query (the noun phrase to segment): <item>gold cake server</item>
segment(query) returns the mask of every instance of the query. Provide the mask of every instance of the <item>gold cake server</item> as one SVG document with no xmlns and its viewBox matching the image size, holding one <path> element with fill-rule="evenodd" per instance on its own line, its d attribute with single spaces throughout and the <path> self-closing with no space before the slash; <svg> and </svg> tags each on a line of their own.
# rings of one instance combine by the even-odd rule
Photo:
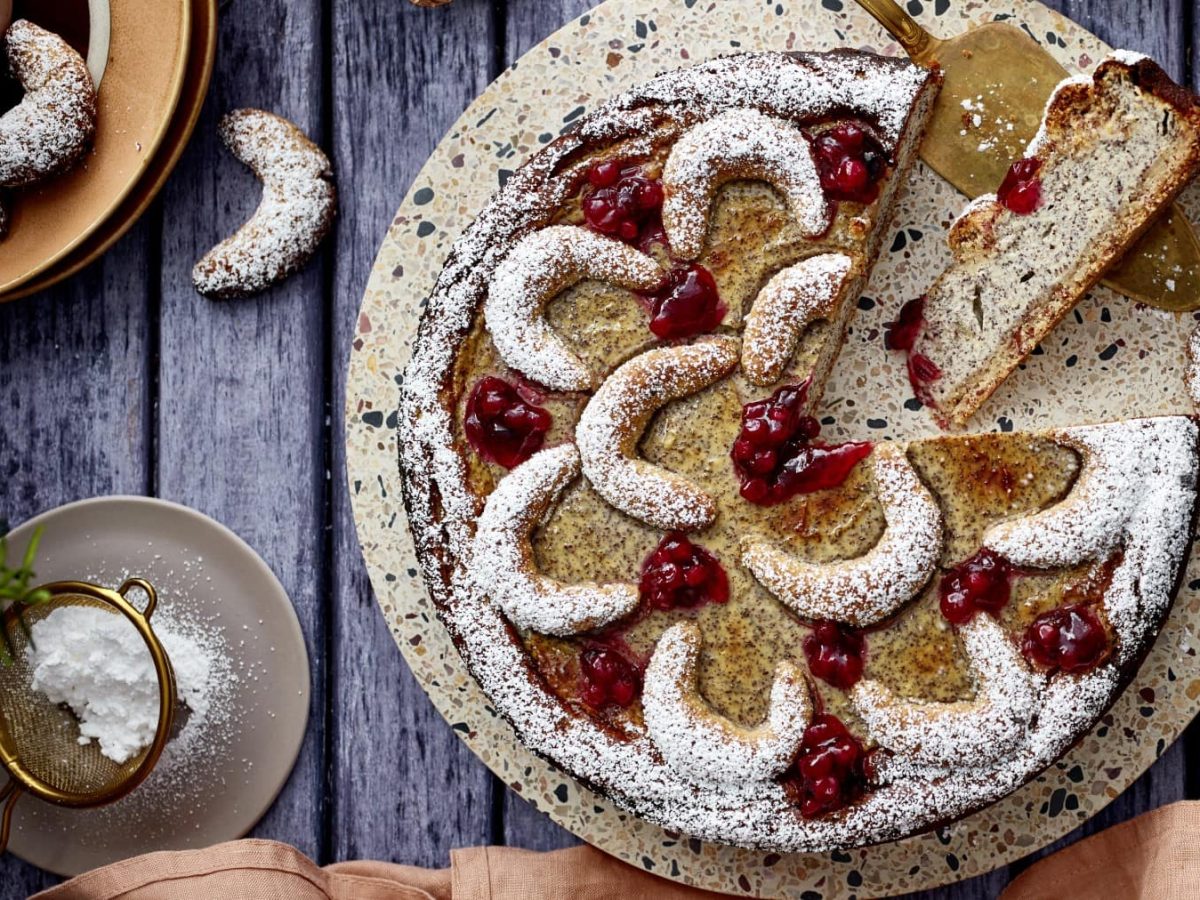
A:
<svg viewBox="0 0 1200 900">
<path fill-rule="evenodd" d="M 941 66 L 945 79 L 920 154 L 935 171 L 970 198 L 994 191 L 1039 128 L 1044 107 L 1055 86 L 1069 74 L 1031 35 L 1005 22 L 987 23 L 945 40 L 935 37 L 923 28 L 892 0 L 857 0 L 901 45 L 914 62 L 924 67 Z M 1176 204 L 1151 225 L 1145 234 L 1106 275 L 1104 283 L 1131 298 L 1162 309 L 1177 311 L 1200 310 L 1200 244 L 1182 209 Z"/>
</svg>

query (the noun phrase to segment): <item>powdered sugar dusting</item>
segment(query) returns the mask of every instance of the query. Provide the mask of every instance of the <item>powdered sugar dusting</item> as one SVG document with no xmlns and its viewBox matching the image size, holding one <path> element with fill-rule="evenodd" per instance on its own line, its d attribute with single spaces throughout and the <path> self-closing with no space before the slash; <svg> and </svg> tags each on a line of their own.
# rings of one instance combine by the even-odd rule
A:
<svg viewBox="0 0 1200 900">
<path fill-rule="evenodd" d="M 1131 520 L 1143 506 L 1163 500 L 1157 481 L 1186 457 L 1185 446 L 1194 440 L 1188 419 L 1141 420 L 1064 430 L 1057 436 L 1065 444 L 1080 451 L 1083 465 L 1071 492 L 1062 501 L 1043 511 L 992 526 L 985 535 L 983 544 L 1018 566 L 1042 568 L 1064 567 L 1105 558 L 1128 539 Z"/>
<path fill-rule="evenodd" d="M 767 385 L 776 382 L 794 352 L 798 341 L 805 328 L 817 320 L 831 317 L 838 304 L 849 299 L 844 296 L 852 272 L 853 260 L 844 254 L 828 253 L 808 258 L 777 273 L 759 293 L 746 317 L 743 335 L 742 366 L 747 378 L 754 384 Z"/>
<path fill-rule="evenodd" d="M 716 516 L 716 504 L 707 493 L 687 479 L 636 457 L 636 445 L 652 414 L 668 402 L 689 396 L 729 374 L 736 367 L 739 351 L 735 338 L 710 338 L 690 345 L 649 350 L 620 367 L 602 384 L 581 414 L 576 433 L 584 473 L 597 491 L 608 503 L 625 513 L 664 530 L 696 530 L 708 526 Z"/>
<path fill-rule="evenodd" d="M 823 564 L 804 563 L 777 545 L 759 542 L 747 546 L 741 561 L 767 589 L 801 617 L 814 620 L 833 620 L 864 628 L 889 618 L 920 594 L 935 570 L 943 545 L 943 516 L 936 500 L 922 483 L 901 448 L 886 444 L 875 447 L 873 457 L 876 494 L 888 525 L 876 546 L 859 558 Z"/>
<path fill-rule="evenodd" d="M 515 625 L 544 634 L 566 636 L 601 627 L 632 612 L 639 602 L 638 586 L 631 584 L 589 584 L 567 585 L 537 573 L 529 535 L 567 485 L 580 474 L 579 454 L 573 443 L 540 451 L 507 475 L 489 497 L 479 521 L 473 552 L 476 564 L 471 567 L 481 589 L 493 599 Z"/>
<path fill-rule="evenodd" d="M 1039 706 L 1039 682 L 1002 626 L 985 613 L 959 628 L 977 690 L 974 700 L 943 703 L 898 698 L 891 689 L 878 681 L 863 681 L 852 690 L 852 702 L 866 724 L 871 739 L 894 754 L 892 777 L 897 777 L 902 766 L 914 771 L 923 766 L 987 768 L 1010 753 L 1022 740 Z"/>
<path fill-rule="evenodd" d="M 699 628 L 692 622 L 683 622 L 670 627 L 660 638 L 646 672 L 643 704 L 647 733 L 668 764 L 682 777 L 702 783 L 715 782 L 754 789 L 785 769 L 798 750 L 813 712 L 807 681 L 794 664 L 783 660 L 777 670 L 765 720 L 755 728 L 745 728 L 714 712 L 702 697 L 698 685 L 698 668 L 702 639 Z"/>
<path fill-rule="evenodd" d="M 496 269 L 485 306 L 486 323 L 495 345 L 507 364 L 534 380 L 556 390 L 587 390 L 595 387 L 596 378 L 549 326 L 543 315 L 546 304 L 567 287 L 587 279 L 603 280 L 631 290 L 651 291 L 661 283 L 665 273 L 652 258 L 619 241 L 573 226 L 550 226 L 522 237 Z"/>
<path fill-rule="evenodd" d="M 231 112 L 221 122 L 220 135 L 232 154 L 251 169 L 263 184 L 262 200 L 254 214 L 239 230 L 208 252 L 193 268 L 193 281 L 198 292 L 218 299 L 260 292 L 295 271 L 310 257 L 330 229 L 337 204 L 331 165 L 325 154 L 292 122 L 262 110 L 244 109 Z"/>
<path fill-rule="evenodd" d="M 666 194 L 662 212 L 664 226 L 674 252 L 685 259 L 695 259 L 702 251 L 709 224 L 709 214 L 717 188 L 730 179 L 751 179 L 765 181 L 780 190 L 792 215 L 807 235 L 823 234 L 829 227 L 832 211 L 823 191 L 809 140 L 800 129 L 786 121 L 767 116 L 753 109 L 735 109 L 721 114 L 690 129 L 674 144 L 663 171 L 662 182 Z"/>
<path fill-rule="evenodd" d="M 83 58 L 61 38 L 26 20 L 17 20 L 6 31 L 6 48 L 9 67 L 25 92 L 20 102 L 0 117 L 0 187 L 17 187 L 28 185 L 66 170 L 81 157 L 94 133 L 97 113 L 95 89 Z"/>
</svg>

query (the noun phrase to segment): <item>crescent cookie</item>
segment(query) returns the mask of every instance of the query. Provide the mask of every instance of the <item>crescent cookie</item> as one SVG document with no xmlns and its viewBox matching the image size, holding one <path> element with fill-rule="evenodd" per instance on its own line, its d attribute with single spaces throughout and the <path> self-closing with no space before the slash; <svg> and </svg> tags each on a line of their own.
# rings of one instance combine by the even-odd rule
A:
<svg viewBox="0 0 1200 900">
<path fill-rule="evenodd" d="M 640 601 L 637 584 L 565 584 L 538 573 L 529 536 L 569 483 L 580 475 L 579 453 L 572 443 L 540 451 L 508 474 L 490 496 L 479 520 L 474 546 L 475 576 L 482 589 L 498 604 L 510 621 L 522 628 L 549 635 L 566 636 L 604 626 L 631 613 Z"/>
<path fill-rule="evenodd" d="M 282 117 L 261 110 L 241 109 L 226 115 L 218 130 L 230 152 L 253 171 L 263 184 L 262 200 L 254 214 L 239 230 L 208 252 L 193 268 L 193 282 L 200 294 L 221 299 L 254 294 L 289 276 L 307 261 L 330 229 L 335 212 L 336 194 L 329 158 L 295 125 Z"/>
<path fill-rule="evenodd" d="M 698 671 L 702 641 L 701 631 L 694 622 L 681 622 L 668 629 L 660 638 L 646 671 L 643 704 L 647 732 L 670 767 L 689 776 L 729 783 L 764 782 L 783 771 L 795 756 L 815 709 L 807 681 L 796 665 L 784 659 L 777 666 L 765 718 L 756 726 L 744 727 L 713 711 L 700 693 Z"/>
<path fill-rule="evenodd" d="M 878 444 L 872 452 L 877 495 L 887 523 L 879 542 L 862 557 L 817 565 L 802 561 L 774 543 L 759 541 L 748 544 L 741 560 L 759 582 L 799 616 L 813 620 L 830 619 L 860 628 L 876 625 L 893 616 L 922 592 L 936 569 L 944 541 L 944 524 L 940 506 L 907 460 L 903 449 L 891 444 Z"/>
<path fill-rule="evenodd" d="M 83 58 L 60 37 L 26 20 L 17 20 L 6 31 L 6 50 L 9 68 L 25 92 L 17 105 L 0 116 L 0 187 L 23 187 L 66 171 L 80 159 L 95 132 L 97 112 L 96 92 Z"/>
<path fill-rule="evenodd" d="M 717 515 L 716 503 L 710 495 L 688 479 L 637 457 L 637 443 L 654 413 L 665 404 L 696 393 L 731 373 L 738 364 L 738 345 L 735 339 L 713 337 L 688 345 L 654 349 L 641 354 L 618 368 L 599 388 L 581 414 L 576 433 L 583 471 L 597 492 L 616 509 L 662 530 L 695 531 L 709 526 Z"/>
</svg>

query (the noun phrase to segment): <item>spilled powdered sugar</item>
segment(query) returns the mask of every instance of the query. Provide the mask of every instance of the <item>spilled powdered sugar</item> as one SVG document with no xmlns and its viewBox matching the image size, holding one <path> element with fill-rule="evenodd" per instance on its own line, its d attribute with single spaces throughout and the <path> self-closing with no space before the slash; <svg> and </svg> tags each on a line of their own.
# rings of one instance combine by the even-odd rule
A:
<svg viewBox="0 0 1200 900">
<path fill-rule="evenodd" d="M 579 454 L 572 443 L 541 451 L 509 473 L 492 492 L 479 519 L 473 553 L 480 564 L 469 566 L 484 593 L 494 598 L 514 625 L 545 634 L 566 636 L 601 627 L 631 613 L 640 601 L 637 584 L 564 584 L 537 573 L 530 543 L 530 533 L 568 484 L 580 474 Z"/>
<path fill-rule="evenodd" d="M 595 376 L 552 330 L 544 317 L 545 305 L 563 290 L 585 279 L 603 280 L 631 290 L 649 291 L 661 285 L 665 272 L 651 257 L 615 239 L 596 234 L 583 227 L 559 225 L 536 231 L 520 239 L 496 269 L 485 306 L 485 321 L 497 351 L 509 366 L 553 390 L 587 390 L 595 387 Z"/>
<path fill-rule="evenodd" d="M 735 338 L 709 338 L 690 345 L 650 350 L 619 367 L 598 389 L 579 418 L 576 435 L 584 473 L 598 493 L 616 509 L 664 530 L 697 530 L 710 524 L 717 514 L 714 499 L 688 479 L 635 457 L 637 441 L 653 413 L 670 401 L 692 395 L 734 371 L 740 352 Z"/>
<path fill-rule="evenodd" d="M 708 229 L 710 211 L 717 189 L 727 181 L 737 179 L 763 180 L 779 190 L 794 218 L 807 235 L 820 235 L 828 229 L 833 212 L 822 188 L 809 141 L 800 129 L 788 122 L 764 115 L 753 109 L 733 109 L 700 124 L 685 132 L 672 148 L 661 177 L 665 195 L 662 212 L 663 222 L 671 247 L 682 258 L 693 259 L 701 254 Z"/>
<path fill-rule="evenodd" d="M 858 558 L 821 564 L 805 563 L 774 544 L 756 543 L 747 546 L 741 561 L 775 597 L 803 618 L 811 620 L 835 620 L 860 629 L 884 621 L 918 596 L 934 573 L 943 548 L 943 519 L 940 507 L 907 460 L 902 449 L 882 443 L 872 451 L 877 498 L 883 508 L 886 525 L 884 533 L 872 549 Z"/>
</svg>

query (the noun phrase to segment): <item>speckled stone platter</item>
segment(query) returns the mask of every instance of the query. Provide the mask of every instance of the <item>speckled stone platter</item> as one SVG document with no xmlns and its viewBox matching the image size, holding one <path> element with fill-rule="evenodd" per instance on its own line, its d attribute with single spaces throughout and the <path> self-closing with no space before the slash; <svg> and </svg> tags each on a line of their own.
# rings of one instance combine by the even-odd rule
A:
<svg viewBox="0 0 1200 900">
<path fill-rule="evenodd" d="M 752 896 L 877 896 L 931 888 L 991 870 L 1056 840 L 1099 811 L 1142 773 L 1200 710 L 1200 638 L 1189 623 L 1200 621 L 1200 563 L 1193 557 L 1171 618 L 1136 679 L 1101 723 L 1066 757 L 1011 796 L 947 828 L 894 843 L 833 854 L 768 854 L 686 839 L 627 815 L 526 750 L 488 705 L 440 624 L 420 578 L 401 500 L 395 429 L 399 385 L 424 302 L 454 241 L 509 172 L 601 99 L 669 68 L 744 49 L 831 49 L 842 45 L 898 55 L 898 47 L 850 0 L 709 2 L 705 0 L 609 0 L 536 46 L 471 105 L 434 152 L 402 204 L 383 242 L 364 298 L 351 354 L 347 398 L 347 455 L 356 524 L 378 599 L 399 647 L 436 706 L 482 761 L 529 801 L 589 843 L 651 872 L 710 889 Z M 971 422 L 972 430 L 1032 429 L 1191 410 L 1184 385 L 1185 345 L 1193 320 L 1142 308 L 1100 288 L 1061 325 Z M 903 302 L 920 294 L 949 258 L 944 232 L 966 201 L 930 171 L 919 166 L 892 222 L 892 232 L 827 390 L 824 414 L 830 439 L 912 439 L 937 433 L 931 419 L 912 401 L 902 356 L 884 350 L 882 328 Z M 947 35 L 996 18 L 1011 18 L 1044 43 L 1068 70 L 1088 71 L 1108 49 L 1090 33 L 1037 3 L 913 1 L 907 5 L 930 30 Z M 1194 220 L 1200 219 L 1200 190 L 1192 187 L 1182 200 Z"/>
</svg>

